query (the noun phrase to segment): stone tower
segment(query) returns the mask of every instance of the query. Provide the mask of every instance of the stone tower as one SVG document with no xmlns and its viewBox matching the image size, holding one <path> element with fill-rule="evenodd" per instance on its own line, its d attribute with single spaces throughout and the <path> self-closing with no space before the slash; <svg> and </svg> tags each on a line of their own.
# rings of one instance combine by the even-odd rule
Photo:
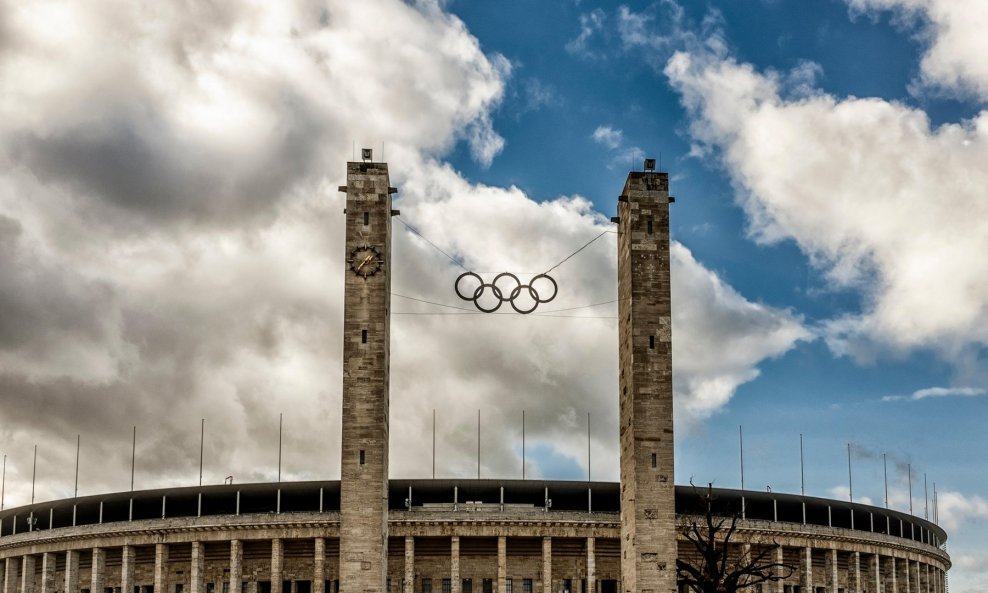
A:
<svg viewBox="0 0 988 593">
<path fill-rule="evenodd" d="M 619 384 L 620 397 L 621 576 L 624 593 L 675 593 L 677 552 L 675 514 L 670 270 L 668 173 L 647 171 L 629 173 L 618 207 Z"/>
<path fill-rule="evenodd" d="M 344 314 L 340 553 L 340 588 L 346 593 L 384 593 L 386 580 L 388 523 L 389 352 L 391 205 L 388 169 L 386 163 L 350 162 L 347 166 L 347 186 L 339 188 L 346 193 L 346 252 Z M 365 149 L 364 156 L 369 161 L 371 152 Z"/>
</svg>

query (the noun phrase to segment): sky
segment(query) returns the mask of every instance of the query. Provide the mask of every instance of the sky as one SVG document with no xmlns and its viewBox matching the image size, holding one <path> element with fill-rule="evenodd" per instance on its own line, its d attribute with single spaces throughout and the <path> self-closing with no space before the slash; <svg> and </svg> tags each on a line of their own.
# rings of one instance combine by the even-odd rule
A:
<svg viewBox="0 0 988 593">
<path fill-rule="evenodd" d="M 529 279 L 608 229 L 627 172 L 654 156 L 671 179 L 676 482 L 740 487 L 739 429 L 743 430 L 745 487 L 847 499 L 849 455 L 854 500 L 885 505 L 884 457 L 891 508 L 908 511 L 924 517 L 936 482 L 940 523 L 948 530 L 952 592 L 988 590 L 988 472 L 984 471 L 988 398 L 988 100 L 988 5 L 981 0 L 660 0 L 656 2 L 309 0 L 172 3 L 113 0 L 0 0 L 0 449 L 5 457 L 4 506 L 29 504 L 34 473 L 37 500 L 71 497 L 78 439 L 80 496 L 129 488 L 132 431 L 136 425 L 136 488 L 197 484 L 202 420 L 205 483 L 266 481 L 277 476 L 279 414 L 284 418 L 283 479 L 339 478 L 343 240 L 345 164 L 363 146 L 388 162 L 403 224 L 393 227 L 391 476 L 429 477 L 435 410 L 437 477 L 476 476 L 477 410 L 481 411 L 482 476 L 520 478 L 524 410 L 526 477 L 600 480 L 617 480 L 616 240 L 609 232 L 554 271 L 560 295 L 538 315 L 464 315 L 452 286 L 460 269 L 431 244 L 485 276 L 508 270 Z"/>
</svg>

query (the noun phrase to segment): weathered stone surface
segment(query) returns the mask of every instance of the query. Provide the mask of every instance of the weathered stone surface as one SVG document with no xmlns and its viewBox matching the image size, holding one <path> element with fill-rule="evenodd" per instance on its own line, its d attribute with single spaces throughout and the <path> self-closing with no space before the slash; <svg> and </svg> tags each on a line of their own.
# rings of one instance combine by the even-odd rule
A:
<svg viewBox="0 0 988 593">
<path fill-rule="evenodd" d="M 385 163 L 347 163 L 347 177 L 345 257 L 348 261 L 345 273 L 344 306 L 343 386 L 340 545 L 341 586 L 346 593 L 383 593 L 386 584 L 388 521 L 388 484 L 390 293 L 391 210 L 388 169 Z"/>
<path fill-rule="evenodd" d="M 622 193 L 627 199 L 618 203 L 619 376 L 622 588 L 626 593 L 676 593 L 676 528 L 673 453 L 673 416 L 668 174 L 664 173 L 631 172 Z"/>
</svg>

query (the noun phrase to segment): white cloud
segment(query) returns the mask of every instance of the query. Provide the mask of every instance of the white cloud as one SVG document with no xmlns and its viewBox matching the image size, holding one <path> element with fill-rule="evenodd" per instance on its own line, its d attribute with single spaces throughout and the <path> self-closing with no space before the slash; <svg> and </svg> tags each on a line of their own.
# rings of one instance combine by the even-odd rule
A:
<svg viewBox="0 0 988 593">
<path fill-rule="evenodd" d="M 271 479 L 276 469 L 278 413 L 285 413 L 284 477 L 290 479 L 338 476 L 342 274 L 342 199 L 336 190 L 353 147 L 384 146 L 403 217 L 476 270 L 536 272 L 554 263 L 611 224 L 578 195 L 537 203 L 518 189 L 470 184 L 439 159 L 459 141 L 467 142 L 477 161 L 488 164 L 503 144 L 490 122 L 511 68 L 501 57 L 484 55 L 461 21 L 443 12 L 441 4 L 369 0 L 363 2 L 295 3 L 159 6 L 152 26 L 143 9 L 129 2 L 20 3 L 7 11 L 0 71 L 0 127 L 0 308 L 0 358 L 1 448 L 9 454 L 7 504 L 23 504 L 30 443 L 39 442 L 38 498 L 69 496 L 76 433 L 82 435 L 81 494 L 121 489 L 129 484 L 130 426 L 138 425 L 137 488 L 191 483 L 197 475 L 199 418 L 206 418 L 205 481 L 213 484 L 232 474 L 237 482 Z M 484 408 L 484 475 L 511 476 L 517 472 L 517 413 L 526 408 L 531 442 L 553 443 L 557 454 L 583 464 L 585 412 L 592 411 L 594 458 L 617 458 L 617 329 L 612 306 L 573 312 L 595 318 L 394 315 L 392 326 L 392 456 L 395 475 L 426 475 L 432 407 L 440 411 L 439 469 L 445 475 L 473 475 L 474 413 Z M 687 417 L 703 418 L 725 404 L 765 358 L 780 355 L 808 334 L 796 316 L 747 301 L 676 244 L 673 251 L 678 402 Z M 395 224 L 394 291 L 458 305 L 451 288 L 457 271 L 445 258 Z M 613 300 L 616 281 L 614 236 L 608 235 L 558 270 L 560 308 Z M 394 298 L 394 313 L 435 310 Z M 617 479 L 614 464 L 601 462 L 597 479 Z"/>
<path fill-rule="evenodd" d="M 623 132 L 619 129 L 615 129 L 609 126 L 598 126 L 592 134 L 592 137 L 594 141 L 612 150 L 621 146 L 623 139 Z"/>
<path fill-rule="evenodd" d="M 934 397 L 934 398 L 954 396 L 971 397 L 985 395 L 988 391 L 982 388 L 964 387 L 954 387 L 950 388 L 940 387 L 933 387 L 918 390 L 907 396 L 894 395 L 882 397 L 882 401 L 890 401 L 917 400 Z"/>
<path fill-rule="evenodd" d="M 926 48 L 920 64 L 922 81 L 926 85 L 950 90 L 965 96 L 973 96 L 988 102 L 988 63 L 983 57 L 988 54 L 988 37 L 983 32 L 988 29 L 988 4 L 980 0 L 846 0 L 853 13 L 876 13 L 880 11 L 893 10 L 906 17 L 922 21 L 921 38 Z"/>
<path fill-rule="evenodd" d="M 606 14 L 601 8 L 596 8 L 590 12 L 581 14 L 579 18 L 580 22 L 580 32 L 577 37 L 569 41 L 565 46 L 566 51 L 577 56 L 588 57 L 593 57 L 596 55 L 587 47 L 591 39 L 601 31 L 606 21 Z"/>
<path fill-rule="evenodd" d="M 851 492 L 849 486 L 836 486 L 828 489 L 828 493 L 830 497 L 836 500 L 850 500 Z M 874 505 L 873 499 L 867 496 L 862 496 L 858 495 L 853 502 L 866 505 Z"/>
<path fill-rule="evenodd" d="M 860 290 L 865 296 L 864 310 L 830 321 L 826 327 L 829 343 L 837 351 L 868 357 L 879 345 L 901 351 L 919 347 L 935 348 L 958 361 L 966 348 L 988 343 L 988 260 L 980 255 L 988 251 L 988 201 L 983 190 L 988 184 L 988 111 L 968 121 L 931 128 L 924 112 L 882 99 L 840 99 L 823 93 L 787 95 L 787 79 L 776 73 L 763 73 L 718 53 L 676 54 L 664 69 L 690 114 L 696 154 L 718 152 L 737 188 L 738 198 L 749 218 L 751 235 L 763 243 L 793 239 L 817 267 L 824 270 L 834 287 Z"/>
<path fill-rule="evenodd" d="M 988 519 L 988 501 L 979 496 L 968 496 L 956 491 L 939 491 L 937 495 L 938 521 L 949 533 L 953 533 L 976 526 L 979 520 Z"/>
</svg>

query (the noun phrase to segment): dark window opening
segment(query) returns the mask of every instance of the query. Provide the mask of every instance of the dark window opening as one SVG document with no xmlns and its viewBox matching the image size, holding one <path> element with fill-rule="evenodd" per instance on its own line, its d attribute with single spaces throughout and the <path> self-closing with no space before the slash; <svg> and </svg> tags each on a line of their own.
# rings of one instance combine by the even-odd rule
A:
<svg viewBox="0 0 988 593">
<path fill-rule="evenodd" d="M 467 578 L 462 580 L 461 593 L 473 593 L 472 588 L 472 579 Z"/>
<path fill-rule="evenodd" d="M 363 343 L 367 343 L 368 333 L 367 329 L 363 329 L 361 335 L 361 342 Z"/>
<path fill-rule="evenodd" d="M 493 593 L 493 583 L 492 579 L 483 579 L 482 586 L 482 593 Z"/>
<path fill-rule="evenodd" d="M 656 469 L 657 465 L 657 454 L 652 452 L 651 457 L 651 467 Z"/>
<path fill-rule="evenodd" d="M 442 593 L 452 593 L 451 584 L 451 578 L 442 578 Z"/>
<path fill-rule="evenodd" d="M 655 346 L 655 337 L 653 336 L 649 336 L 649 348 L 654 350 Z"/>
<path fill-rule="evenodd" d="M 365 462 L 365 450 L 360 450 L 359 453 L 359 464 L 364 466 Z"/>
<path fill-rule="evenodd" d="M 421 585 L 421 593 L 432 593 L 431 578 L 423 578 Z"/>
<path fill-rule="evenodd" d="M 363 215 L 363 223 L 364 225 L 368 225 L 369 223 L 369 212 L 364 212 Z"/>
<path fill-rule="evenodd" d="M 648 219 L 647 224 L 647 233 L 652 235 L 653 231 L 653 221 Z"/>
</svg>

